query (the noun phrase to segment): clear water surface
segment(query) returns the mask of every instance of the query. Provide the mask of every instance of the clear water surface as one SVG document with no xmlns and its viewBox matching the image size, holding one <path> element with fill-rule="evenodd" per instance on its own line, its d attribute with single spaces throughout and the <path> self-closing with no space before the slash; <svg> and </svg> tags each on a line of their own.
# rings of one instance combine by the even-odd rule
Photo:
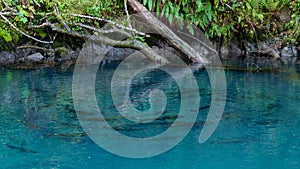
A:
<svg viewBox="0 0 300 169">
<path fill-rule="evenodd" d="M 255 73 L 240 71 L 226 71 L 227 85 L 227 100 L 225 110 L 221 121 L 216 131 L 208 141 L 202 144 L 198 144 L 198 137 L 209 109 L 211 93 L 207 74 L 204 70 L 195 73 L 201 97 L 201 102 L 197 121 L 188 136 L 178 145 L 169 151 L 158 156 L 144 159 L 133 159 L 125 158 L 109 153 L 98 146 L 86 135 L 79 123 L 72 101 L 72 71 L 61 71 L 49 69 L 37 70 L 14 70 L 0 69 L 0 168 L 68 168 L 135 169 L 236 169 L 241 168 L 258 169 L 262 168 L 279 169 L 285 168 L 294 169 L 300 168 L 300 74 L 296 68 L 286 68 L 282 71 L 270 73 L 259 72 Z M 111 64 L 99 68 L 95 89 L 97 90 L 97 100 L 107 119 L 114 128 L 124 134 L 136 137 L 148 137 L 164 132 L 177 117 L 176 113 L 180 105 L 180 94 L 175 82 L 166 74 L 157 70 L 144 74 L 140 77 L 133 80 L 130 94 L 132 103 L 140 110 L 149 109 L 147 94 L 152 89 L 159 88 L 165 91 L 168 99 L 167 108 L 165 112 L 159 119 L 148 125 L 132 125 L 121 119 L 112 103 L 109 84 L 116 65 Z"/>
</svg>

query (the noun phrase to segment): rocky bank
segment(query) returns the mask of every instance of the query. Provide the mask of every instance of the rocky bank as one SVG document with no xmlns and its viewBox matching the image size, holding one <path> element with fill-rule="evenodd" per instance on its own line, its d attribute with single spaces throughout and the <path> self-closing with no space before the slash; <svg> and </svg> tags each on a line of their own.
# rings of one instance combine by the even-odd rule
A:
<svg viewBox="0 0 300 169">
<path fill-rule="evenodd" d="M 47 51 L 36 49 L 17 49 L 14 51 L 4 51 L 0 52 L 0 65 L 13 68 L 28 69 L 32 69 L 49 67 L 53 67 L 61 69 L 68 69 L 74 64 L 80 53 L 85 55 L 84 62 L 91 63 L 91 64 L 98 63 L 100 58 L 101 63 L 104 64 L 122 60 L 129 55 L 135 52 L 136 50 L 128 48 L 119 48 L 103 45 L 93 44 L 88 42 L 75 50 L 64 47 L 57 48 L 52 51 Z M 282 40 L 276 39 L 268 40 L 256 42 L 250 42 L 246 40 L 238 41 L 232 41 L 219 45 L 215 45 L 215 47 L 219 52 L 219 56 L 223 61 L 224 65 L 232 67 L 239 67 L 260 69 L 264 68 L 273 69 L 279 68 L 283 65 L 300 65 L 299 52 L 300 54 L 300 46 L 293 44 L 283 43 Z M 171 56 L 175 54 L 180 57 L 180 54 L 173 48 L 165 43 L 161 45 L 163 43 L 158 43 L 151 47 L 154 51 L 163 56 Z M 196 44 L 195 48 L 201 53 L 204 51 L 199 51 Z"/>
</svg>

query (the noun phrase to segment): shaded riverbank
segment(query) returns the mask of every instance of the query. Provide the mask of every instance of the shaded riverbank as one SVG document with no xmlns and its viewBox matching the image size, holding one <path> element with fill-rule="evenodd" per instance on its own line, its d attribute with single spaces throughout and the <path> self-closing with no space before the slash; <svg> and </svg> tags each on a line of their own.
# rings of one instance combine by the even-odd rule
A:
<svg viewBox="0 0 300 169">
<path fill-rule="evenodd" d="M 85 50 L 86 59 L 85 62 L 93 64 L 103 57 L 102 64 L 123 60 L 125 57 L 138 51 L 130 48 L 120 48 L 102 45 L 97 45 L 88 43 L 90 44 L 82 44 L 77 45 L 76 49 L 72 48 L 69 46 L 56 48 L 52 55 L 49 55 L 45 49 L 34 49 L 29 48 L 25 49 L 17 49 L 13 51 L 4 51 L 0 52 L 0 65 L 8 68 L 25 69 L 47 68 L 51 67 L 66 70 L 75 64 L 77 58 L 82 50 Z M 274 39 L 276 40 L 269 40 L 257 42 L 249 42 L 245 40 L 239 41 L 232 41 L 221 44 L 213 43 L 219 53 L 219 57 L 222 59 L 224 66 L 234 69 L 234 68 L 239 69 L 259 70 L 266 69 L 278 69 L 283 66 L 300 65 L 300 46 L 293 44 L 283 43 L 282 40 Z M 172 47 L 164 43 L 159 42 L 157 43 L 153 43 L 152 50 L 163 56 L 168 56 L 181 57 L 181 54 Z M 200 52 L 205 53 L 199 44 L 195 44 L 193 48 Z M 143 58 L 142 54 L 139 54 Z M 208 54 L 206 57 L 210 57 Z"/>
</svg>

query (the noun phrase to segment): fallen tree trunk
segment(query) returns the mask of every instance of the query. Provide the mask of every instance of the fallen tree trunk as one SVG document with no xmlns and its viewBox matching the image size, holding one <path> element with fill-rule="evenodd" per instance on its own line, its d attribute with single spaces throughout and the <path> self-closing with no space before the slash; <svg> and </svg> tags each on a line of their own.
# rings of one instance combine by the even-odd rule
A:
<svg viewBox="0 0 300 169">
<path fill-rule="evenodd" d="M 162 22 L 157 18 L 150 12 L 141 4 L 136 0 L 128 0 L 129 3 L 134 10 L 135 11 L 139 13 L 156 31 L 161 34 L 161 36 L 165 38 L 171 45 L 177 49 L 187 57 L 187 59 L 193 63 L 198 63 L 207 64 L 210 62 L 203 56 L 202 56 L 196 51 L 188 44 L 177 36 L 175 33 Z"/>
</svg>

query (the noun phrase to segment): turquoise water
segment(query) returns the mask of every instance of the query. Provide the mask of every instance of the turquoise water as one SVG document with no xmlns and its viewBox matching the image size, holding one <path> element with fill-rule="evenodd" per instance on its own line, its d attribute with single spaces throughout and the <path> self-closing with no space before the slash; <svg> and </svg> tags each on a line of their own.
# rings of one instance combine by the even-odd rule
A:
<svg viewBox="0 0 300 169">
<path fill-rule="evenodd" d="M 240 71 L 226 71 L 227 85 L 227 98 L 225 110 L 221 121 L 214 134 L 203 144 L 198 144 L 198 138 L 209 109 L 211 96 L 207 73 L 203 71 L 194 73 L 200 89 L 201 101 L 197 121 L 188 136 L 174 148 L 160 155 L 144 159 L 129 159 L 112 154 L 102 149 L 89 138 L 83 130 L 77 118 L 72 101 L 72 71 L 65 72 L 51 69 L 37 70 L 14 70 L 0 69 L 0 168 L 70 168 L 149 169 L 155 168 L 162 169 L 203 169 L 214 168 L 218 169 L 261 168 L 279 169 L 284 168 L 300 168 L 300 108 L 299 104 L 300 98 L 300 75 L 295 68 L 285 68 L 284 71 L 268 73 L 259 72 L 255 73 Z M 151 89 L 158 88 L 164 90 L 168 99 L 167 108 L 164 114 L 157 120 L 148 125 L 135 125 L 119 118 L 111 99 L 109 86 L 115 65 L 107 65 L 98 70 L 96 87 L 98 104 L 112 126 L 121 133 L 134 137 L 147 137 L 156 135 L 166 130 L 177 118 L 176 114 L 180 104 L 180 93 L 174 80 L 164 73 L 156 70 L 149 73 L 143 74 L 143 82 L 137 78 L 133 80 L 130 94 L 133 105 L 140 110 L 149 109 L 147 94 Z"/>
</svg>

